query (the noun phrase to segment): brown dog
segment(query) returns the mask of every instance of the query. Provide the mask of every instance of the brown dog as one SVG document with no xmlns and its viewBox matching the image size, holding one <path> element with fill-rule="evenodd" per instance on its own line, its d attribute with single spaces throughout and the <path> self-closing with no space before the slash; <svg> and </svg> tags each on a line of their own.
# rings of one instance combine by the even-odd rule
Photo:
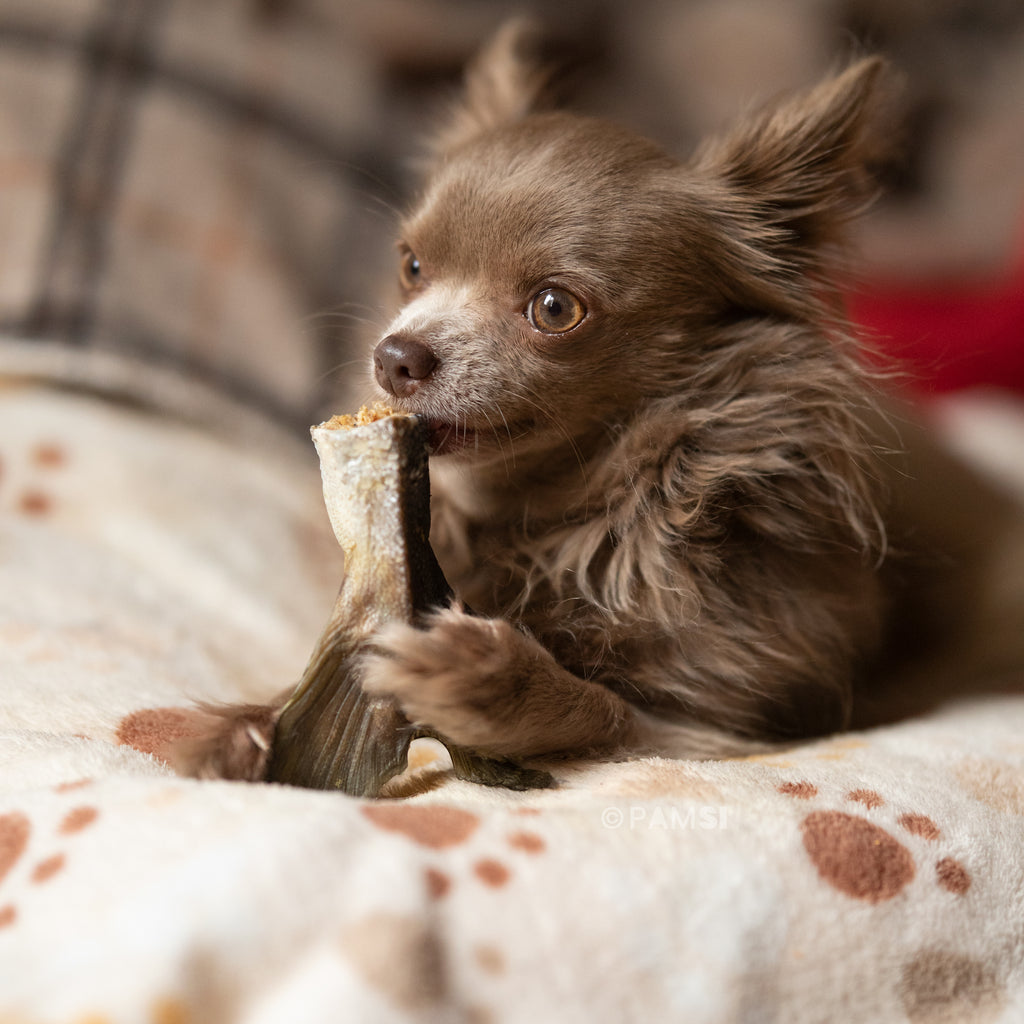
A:
<svg viewBox="0 0 1024 1024">
<path fill-rule="evenodd" d="M 1017 511 L 934 450 L 924 433 L 882 414 L 876 386 L 864 369 L 827 275 L 846 223 L 869 199 L 873 111 L 883 64 L 866 58 L 810 92 L 753 117 L 681 164 L 650 142 L 603 121 L 543 109 L 544 73 L 526 57 L 524 31 L 510 27 L 470 69 L 465 99 L 439 141 L 424 195 L 402 225 L 401 266 L 404 304 L 373 352 L 375 379 L 390 404 L 428 419 L 433 442 L 434 548 L 457 593 L 477 614 L 441 609 L 420 629 L 398 624 L 383 631 L 365 665 L 365 689 L 397 698 L 408 716 L 464 746 L 503 756 L 723 755 L 867 721 L 878 705 L 863 686 L 891 696 L 903 684 L 972 683 L 1021 663 L 1021 587 L 997 574 L 1011 542 L 1021 551 Z"/>
<path fill-rule="evenodd" d="M 381 636 L 363 686 L 398 698 L 409 716 L 468 746 L 510 756 L 645 749 L 680 755 L 723 753 L 755 740 L 835 730 L 850 724 L 859 682 L 888 676 L 913 653 L 930 651 L 928 675 L 1002 615 L 999 599 L 986 595 L 986 556 L 1012 510 L 949 464 L 927 468 L 882 455 L 881 447 L 907 449 L 911 427 L 885 435 L 875 396 L 827 283 L 827 268 L 845 223 L 870 195 L 871 117 L 883 65 L 866 59 L 813 91 L 742 124 L 682 165 L 648 142 L 608 123 L 541 110 L 544 75 L 522 58 L 525 39 L 510 28 L 470 71 L 467 98 L 442 140 L 424 195 L 402 227 L 401 273 L 407 301 L 374 352 L 376 380 L 394 405 L 429 417 L 434 435 L 435 548 L 456 590 L 484 619 L 442 610 L 425 632 L 397 625 Z M 928 524 L 938 507 L 909 508 L 935 472 L 953 522 Z M 1005 655 L 991 630 L 970 656 Z M 973 493 L 987 510 L 981 518 L 951 507 Z"/>
</svg>

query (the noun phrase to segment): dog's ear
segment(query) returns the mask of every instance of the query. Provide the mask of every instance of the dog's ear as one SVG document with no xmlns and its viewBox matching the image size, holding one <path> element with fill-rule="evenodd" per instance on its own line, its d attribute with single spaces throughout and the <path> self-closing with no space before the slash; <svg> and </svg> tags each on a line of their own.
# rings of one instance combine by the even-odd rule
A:
<svg viewBox="0 0 1024 1024">
<path fill-rule="evenodd" d="M 440 155 L 457 147 L 489 129 L 519 120 L 543 106 L 552 72 L 541 57 L 541 35 L 539 26 L 533 20 L 523 17 L 506 22 L 467 68 L 463 95 L 451 112 L 447 126 L 438 133 L 433 146 L 434 154 Z"/>
<path fill-rule="evenodd" d="M 704 144 L 689 168 L 726 186 L 723 209 L 732 213 L 733 224 L 746 224 L 750 229 L 746 240 L 771 261 L 780 261 L 783 274 L 817 262 L 822 248 L 842 240 L 844 224 L 873 198 L 876 190 L 870 166 L 882 153 L 876 116 L 882 97 L 881 81 L 886 67 L 884 60 L 874 57 L 861 59 L 840 74 L 803 93 L 745 121 L 721 137 Z"/>
</svg>

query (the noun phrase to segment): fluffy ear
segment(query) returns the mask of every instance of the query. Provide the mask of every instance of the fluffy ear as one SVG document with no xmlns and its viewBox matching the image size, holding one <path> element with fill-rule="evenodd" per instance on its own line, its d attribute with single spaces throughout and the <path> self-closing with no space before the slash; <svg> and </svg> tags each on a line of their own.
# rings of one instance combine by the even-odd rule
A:
<svg viewBox="0 0 1024 1024">
<path fill-rule="evenodd" d="M 517 18 L 505 23 L 472 62 L 466 72 L 464 94 L 450 115 L 449 124 L 438 134 L 433 147 L 437 155 L 458 147 L 486 130 L 519 120 L 542 106 L 552 74 L 541 59 L 541 37 L 539 26 L 528 18 Z"/>
<path fill-rule="evenodd" d="M 782 274 L 804 269 L 819 260 L 821 248 L 840 241 L 845 223 L 865 206 L 876 192 L 869 167 L 882 151 L 875 125 L 885 62 L 879 58 L 865 58 L 814 88 L 744 122 L 720 138 L 701 147 L 690 167 L 703 177 L 708 176 L 726 185 L 724 209 L 732 212 L 735 224 L 748 224 L 746 243 L 773 262 Z"/>
</svg>

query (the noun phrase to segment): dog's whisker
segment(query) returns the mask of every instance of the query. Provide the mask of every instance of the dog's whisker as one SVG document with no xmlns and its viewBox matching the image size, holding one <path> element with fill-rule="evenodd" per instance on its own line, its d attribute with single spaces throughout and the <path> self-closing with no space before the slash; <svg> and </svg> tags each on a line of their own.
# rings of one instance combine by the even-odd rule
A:
<svg viewBox="0 0 1024 1024">
<path fill-rule="evenodd" d="M 490 435 L 494 438 L 506 469 L 506 475 L 508 475 L 509 469 L 508 458 L 506 454 L 506 449 L 499 432 L 495 426 L 493 421 L 486 410 L 482 408 L 481 412 L 488 425 Z M 495 407 L 502 419 L 504 422 L 504 416 L 499 407 Z M 514 448 L 510 445 L 512 456 L 514 467 Z M 479 451 L 479 439 L 477 439 L 477 448 Z M 505 425 L 507 432 L 507 421 Z"/>
<path fill-rule="evenodd" d="M 516 466 L 516 454 L 515 437 L 513 436 L 511 428 L 500 405 L 497 405 L 496 409 L 501 418 L 509 444 L 509 449 L 511 456 L 511 468 L 514 473 Z"/>
<path fill-rule="evenodd" d="M 315 324 L 323 321 L 334 322 L 353 323 L 363 326 L 372 326 L 379 327 L 385 320 L 384 309 L 366 304 L 348 302 L 330 308 L 312 311 L 301 318 L 300 322 L 304 324 Z"/>
<path fill-rule="evenodd" d="M 354 367 L 362 369 L 364 366 L 365 360 L 361 358 L 357 359 L 353 359 L 332 365 L 323 371 L 314 378 L 316 384 L 322 384 L 323 382 L 335 377 L 339 377 L 346 371 L 350 370 Z"/>
</svg>

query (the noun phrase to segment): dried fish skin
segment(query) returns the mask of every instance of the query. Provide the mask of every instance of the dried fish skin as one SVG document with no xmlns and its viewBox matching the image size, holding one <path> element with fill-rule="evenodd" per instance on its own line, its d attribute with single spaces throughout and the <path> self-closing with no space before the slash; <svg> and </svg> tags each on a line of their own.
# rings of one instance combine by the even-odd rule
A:
<svg viewBox="0 0 1024 1024">
<path fill-rule="evenodd" d="M 345 574 L 334 608 L 300 682 L 278 716 L 267 779 L 310 788 L 339 790 L 350 795 L 372 797 L 407 765 L 409 744 L 417 736 L 432 736 L 448 746 L 456 775 L 478 783 L 520 789 L 551 786 L 551 775 L 459 748 L 431 730 L 415 728 L 392 699 L 365 695 L 360 682 L 360 656 L 378 629 L 390 620 L 415 624 L 425 613 L 448 604 L 453 595 L 429 543 L 430 509 L 427 430 L 415 416 L 370 409 L 351 417 L 336 417 L 310 430 L 321 464 L 325 505 L 336 537 L 345 555 Z"/>
</svg>

